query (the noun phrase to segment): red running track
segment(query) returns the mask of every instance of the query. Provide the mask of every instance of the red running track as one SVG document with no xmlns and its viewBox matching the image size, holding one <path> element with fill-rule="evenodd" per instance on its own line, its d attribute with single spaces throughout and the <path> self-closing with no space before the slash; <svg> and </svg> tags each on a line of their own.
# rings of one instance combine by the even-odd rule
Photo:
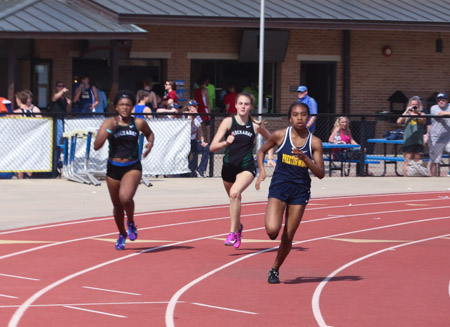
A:
<svg viewBox="0 0 450 327">
<path fill-rule="evenodd" d="M 137 242 L 127 242 L 125 251 L 115 251 L 114 246 L 117 233 L 111 216 L 0 232 L 0 325 L 9 327 L 78 326 L 259 326 L 341 326 L 345 327 L 380 326 L 450 326 L 450 192 L 418 193 L 324 198 L 312 199 L 299 229 L 291 252 L 280 272 L 281 285 L 267 284 L 267 273 L 273 261 L 279 241 L 269 241 L 264 230 L 265 203 L 244 204 L 242 212 L 244 230 L 242 248 L 224 247 L 223 242 L 229 230 L 229 206 L 218 206 L 144 213 L 135 216 L 140 233 Z"/>
</svg>

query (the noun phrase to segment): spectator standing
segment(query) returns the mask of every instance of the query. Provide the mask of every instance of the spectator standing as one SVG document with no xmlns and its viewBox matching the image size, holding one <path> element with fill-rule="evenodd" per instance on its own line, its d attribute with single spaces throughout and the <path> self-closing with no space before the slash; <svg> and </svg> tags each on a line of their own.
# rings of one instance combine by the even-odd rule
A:
<svg viewBox="0 0 450 327">
<path fill-rule="evenodd" d="M 235 91 L 235 86 L 233 83 L 229 83 L 227 87 L 227 93 L 224 97 L 225 111 L 230 114 L 236 114 L 237 111 L 235 106 L 237 94 Z"/>
<path fill-rule="evenodd" d="M 15 95 L 16 101 L 18 108 L 13 111 L 15 113 L 22 113 L 23 118 L 24 117 L 41 117 L 40 113 L 41 113 L 40 109 L 32 104 L 32 95 L 31 91 L 27 90 L 22 90 L 24 91 L 17 92 Z"/>
<path fill-rule="evenodd" d="M 201 79 L 199 82 L 199 86 L 194 92 L 194 98 L 197 103 L 199 103 L 198 112 L 203 114 L 211 112 L 209 110 L 210 106 L 209 101 L 209 93 L 206 87 L 206 79 Z M 211 119 L 209 115 L 201 115 L 202 122 L 202 127 L 204 127 L 204 134 L 206 142 L 209 143 L 210 139 L 210 127 Z"/>
<path fill-rule="evenodd" d="M 149 94 L 146 105 L 147 106 L 153 111 L 157 109 L 158 99 L 157 101 L 156 93 L 153 89 L 152 86 L 152 78 L 148 78 L 143 81 L 143 87 L 137 91 L 144 90 L 142 91 L 147 91 Z M 138 96 L 136 93 L 136 98 L 137 100 Z"/>
<path fill-rule="evenodd" d="M 109 111 L 107 99 L 105 92 L 100 89 L 100 84 L 97 82 L 92 83 L 92 85 L 96 88 L 99 102 L 97 106 L 96 105 L 95 110 L 94 112 L 98 113 L 102 113 L 107 112 Z"/>
<path fill-rule="evenodd" d="M 135 118 L 152 118 L 152 116 L 150 115 L 143 115 L 143 113 L 149 114 L 153 112 L 152 111 L 151 108 L 147 106 L 148 101 L 149 97 L 149 92 L 145 90 L 139 90 L 137 93 L 137 103 L 134 107 L 132 111 L 132 114 L 133 112 Z"/>
<path fill-rule="evenodd" d="M 52 97 L 52 102 L 51 109 L 52 107 L 52 112 L 55 116 L 56 121 L 57 125 L 57 136 L 56 140 L 57 146 L 57 153 L 58 167 L 62 164 L 60 159 L 61 149 L 59 145 L 62 143 L 62 138 L 64 130 L 64 120 L 66 113 L 70 111 L 72 103 L 70 99 L 67 95 L 68 90 L 62 81 L 58 81 L 55 85 L 55 91 Z"/>
<path fill-rule="evenodd" d="M 258 88 L 255 82 L 251 80 L 250 79 L 248 86 L 244 87 L 242 91 L 245 92 L 246 92 L 252 95 L 254 99 L 253 108 L 258 108 Z"/>
<path fill-rule="evenodd" d="M 399 117 L 397 120 L 397 124 L 401 124 L 406 125 L 404 132 L 403 139 L 404 164 L 403 165 L 403 175 L 407 177 L 407 169 L 409 161 L 412 160 L 417 163 L 422 159 L 424 150 L 424 135 L 426 132 L 426 119 L 423 112 L 423 106 L 420 97 L 414 96 L 409 99 L 406 110 L 401 114 L 408 117 Z"/>
<path fill-rule="evenodd" d="M 210 81 L 208 76 L 205 81 L 205 86 L 208 91 L 209 97 L 209 107 L 211 111 L 211 112 L 215 110 L 216 106 L 216 92 L 215 87 Z"/>
<path fill-rule="evenodd" d="M 191 170 L 190 177 L 196 177 L 198 172 L 199 177 L 205 177 L 206 170 L 210 153 L 209 144 L 205 142 L 205 140 L 201 126 L 202 122 L 201 118 L 197 115 L 199 103 L 194 100 L 190 100 L 187 105 L 185 112 L 190 113 L 189 117 L 191 120 L 191 148 L 189 156 L 189 169 Z M 198 155 L 201 154 L 201 160 L 198 166 Z"/>
<path fill-rule="evenodd" d="M 67 89 L 62 81 L 58 81 L 55 85 L 55 91 L 52 97 L 52 111 L 58 118 L 62 119 L 66 113 L 70 111 L 71 106 L 72 102 L 70 98 L 67 95 L 67 94 L 69 90 Z"/>
<path fill-rule="evenodd" d="M 91 85 L 89 75 L 85 74 L 81 77 L 81 81 L 75 91 L 75 94 L 73 100 L 73 104 L 77 103 L 78 112 L 83 113 L 90 113 L 95 112 L 95 109 L 99 102 L 98 97 L 97 91 L 96 87 Z"/>
<path fill-rule="evenodd" d="M 165 90 L 164 86 L 161 84 L 154 84 L 152 89 L 155 94 L 156 104 L 156 106 L 152 108 L 153 107 L 150 107 L 154 113 L 155 113 L 158 108 L 163 108 L 164 106 L 163 101 Z"/>
<path fill-rule="evenodd" d="M 430 172 L 431 176 L 437 176 L 437 165 L 441 162 L 441 157 L 446 146 L 450 141 L 450 106 L 448 102 L 448 96 L 444 93 L 438 93 L 437 98 L 437 105 L 432 106 L 430 110 L 431 116 L 440 116 L 437 118 L 433 117 L 430 129 L 428 144 L 429 142 L 430 158 Z"/>
<path fill-rule="evenodd" d="M 32 94 L 30 90 L 26 90 L 15 93 L 15 95 L 17 106 L 18 104 L 18 108 L 12 112 L 17 113 L 21 113 L 23 117 L 41 117 L 40 113 L 41 113 L 40 109 L 35 106 L 31 103 L 32 101 Z M 23 172 L 18 172 L 17 177 L 22 180 L 25 176 Z M 27 177 L 32 177 L 32 172 L 26 172 Z"/>
<path fill-rule="evenodd" d="M 165 83 L 165 95 L 163 99 L 163 103 L 166 108 L 169 108 L 170 105 L 174 103 L 178 104 L 178 100 L 176 92 L 176 86 L 175 82 L 171 80 L 167 80 Z"/>
<path fill-rule="evenodd" d="M 304 103 L 309 107 L 310 111 L 310 116 L 309 120 L 307 124 L 307 128 L 312 132 L 314 133 L 315 131 L 316 123 L 315 125 L 316 119 L 318 117 L 314 116 L 317 115 L 318 111 L 317 103 L 314 98 L 310 97 L 308 94 L 308 88 L 305 86 L 299 86 L 297 90 L 298 100 L 296 100 L 300 103 Z"/>
</svg>

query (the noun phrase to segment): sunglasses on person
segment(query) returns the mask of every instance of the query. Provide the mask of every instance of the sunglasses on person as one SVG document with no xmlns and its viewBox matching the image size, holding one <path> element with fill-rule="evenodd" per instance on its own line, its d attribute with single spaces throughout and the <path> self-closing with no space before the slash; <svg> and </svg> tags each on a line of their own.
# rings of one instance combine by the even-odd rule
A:
<svg viewBox="0 0 450 327">
<path fill-rule="evenodd" d="M 64 85 L 62 84 L 58 84 L 55 86 L 60 87 L 64 87 Z"/>
</svg>

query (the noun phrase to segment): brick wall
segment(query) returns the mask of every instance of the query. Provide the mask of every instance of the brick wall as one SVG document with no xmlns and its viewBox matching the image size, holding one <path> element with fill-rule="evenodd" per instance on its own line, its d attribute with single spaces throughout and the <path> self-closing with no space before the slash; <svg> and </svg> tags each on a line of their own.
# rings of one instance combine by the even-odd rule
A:
<svg viewBox="0 0 450 327">
<path fill-rule="evenodd" d="M 363 113 L 372 114 L 377 111 L 389 109 L 388 97 L 397 90 L 401 90 L 407 97 L 418 95 L 426 99 L 434 92 L 450 92 L 449 78 L 450 68 L 450 34 L 442 32 L 440 36 L 443 41 L 443 53 L 435 53 L 435 43 L 438 33 L 375 31 L 351 31 L 351 72 L 350 107 L 351 113 Z M 188 89 L 190 80 L 190 61 L 187 53 L 228 53 L 239 54 L 241 29 L 212 27 L 212 28 L 165 26 L 143 26 L 148 32 L 146 40 L 133 40 L 133 52 L 167 52 L 172 54 L 167 61 L 167 79 L 186 79 Z M 318 30 L 291 30 L 285 62 L 279 64 L 279 78 L 278 83 L 281 111 L 285 112 L 290 102 L 296 98 L 295 92 L 289 92 L 289 86 L 299 84 L 301 71 L 297 55 L 342 56 L 342 31 Z M 41 59 L 53 59 L 53 83 L 58 79 L 70 86 L 72 77 L 72 53 L 79 50 L 78 42 L 67 40 L 36 40 L 35 55 Z M 337 62 L 336 99 L 336 112 L 342 112 L 343 70 L 342 61 Z M 392 48 L 393 54 L 389 57 L 382 56 L 382 48 L 387 45 Z"/>
<path fill-rule="evenodd" d="M 351 78 L 351 107 L 353 113 L 373 113 L 378 110 L 389 110 L 389 103 L 387 99 L 397 90 L 401 90 L 407 97 L 418 95 L 425 99 L 435 92 L 450 92 L 450 87 L 450 68 L 448 64 L 450 57 L 450 39 L 448 35 L 441 34 L 445 50 L 441 53 L 435 52 L 435 42 L 438 33 L 397 32 L 353 31 L 352 35 Z M 383 46 L 390 46 L 392 50 L 392 55 L 388 57 L 382 55 Z"/>
</svg>

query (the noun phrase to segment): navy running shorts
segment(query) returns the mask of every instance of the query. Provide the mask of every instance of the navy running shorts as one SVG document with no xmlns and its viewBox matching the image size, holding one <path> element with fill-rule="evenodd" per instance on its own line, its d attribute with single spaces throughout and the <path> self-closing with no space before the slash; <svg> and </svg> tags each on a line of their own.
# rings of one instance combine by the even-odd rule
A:
<svg viewBox="0 0 450 327">
<path fill-rule="evenodd" d="M 108 160 L 107 168 L 107 172 L 106 176 L 111 178 L 115 180 L 119 180 L 120 181 L 127 172 L 133 170 L 138 170 L 142 172 L 142 166 L 140 160 L 136 160 L 138 161 L 132 163 L 132 164 L 124 166 L 120 166 L 113 164 L 109 161 Z"/>
<path fill-rule="evenodd" d="M 246 168 L 244 168 L 223 163 L 221 175 L 223 180 L 230 183 L 234 183 L 236 180 L 236 176 L 240 173 L 244 171 L 249 171 L 255 178 L 256 174 L 256 168 L 254 164 L 254 163 L 253 159 L 250 165 Z"/>
<path fill-rule="evenodd" d="M 310 188 L 300 186 L 287 183 L 279 183 L 281 184 L 270 185 L 269 190 L 268 198 L 275 198 L 289 205 L 306 205 L 310 198 Z"/>
</svg>

